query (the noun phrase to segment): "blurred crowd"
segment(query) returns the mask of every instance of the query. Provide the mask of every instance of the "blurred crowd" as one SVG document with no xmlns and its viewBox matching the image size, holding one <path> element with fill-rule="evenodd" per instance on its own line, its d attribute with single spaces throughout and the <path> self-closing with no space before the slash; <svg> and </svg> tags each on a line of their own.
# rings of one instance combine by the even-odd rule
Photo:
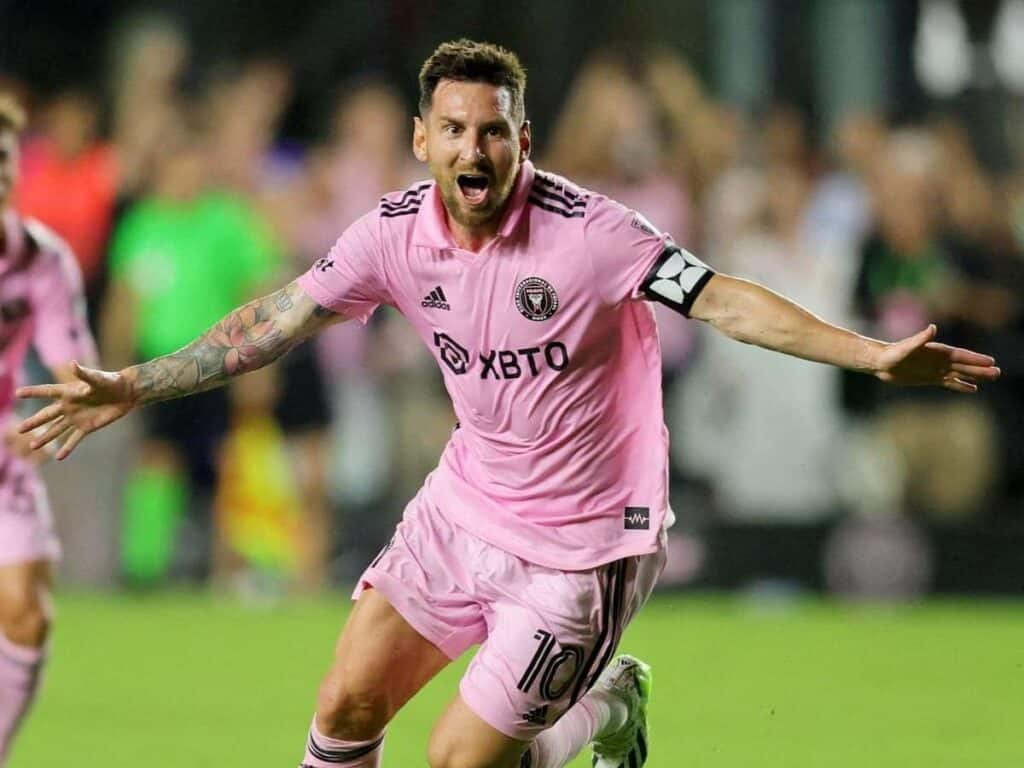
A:
<svg viewBox="0 0 1024 768">
<path fill-rule="evenodd" d="M 667 418 L 673 441 L 673 497 L 683 532 L 717 521 L 809 523 L 849 516 L 915 519 L 933 525 L 976 524 L 1022 513 L 1024 466 L 1024 176 L 1017 167 L 985 168 L 964 124 L 947 115 L 896 126 L 877 113 L 849 113 L 822 129 L 785 104 L 750 115 L 715 100 L 685 60 L 666 48 L 635 55 L 602 50 L 582 64 L 535 163 L 623 201 L 719 270 L 762 282 L 828 319 L 883 339 L 901 338 L 935 321 L 943 341 L 993 353 L 1003 366 L 1004 381 L 976 397 L 884 388 L 872 380 L 739 345 L 659 308 Z M 377 197 L 425 176 L 410 152 L 412 105 L 386 80 L 355 76 L 340 86 L 308 142 L 289 140 L 281 128 L 295 86 L 287 62 L 271 59 L 241 61 L 209 71 L 201 84 L 185 86 L 190 44 L 175 26 L 149 19 L 119 36 L 107 94 L 76 90 L 36 95 L 27 83 L 9 83 L 32 108 L 16 207 L 48 224 L 70 243 L 81 263 L 104 366 L 112 369 L 178 349 L 235 306 L 307 269 Z M 105 547 L 119 579 L 142 588 L 178 578 L 212 580 L 233 589 L 264 589 L 266 580 L 312 589 L 354 576 L 386 538 L 408 500 L 435 463 L 455 420 L 432 358 L 395 313 L 383 309 L 367 326 L 339 325 L 274 368 L 245 378 L 229 389 L 151 408 L 113 435 L 85 443 L 75 469 L 50 470 L 51 487 L 73 558 L 78 537 L 83 560 Z"/>
</svg>

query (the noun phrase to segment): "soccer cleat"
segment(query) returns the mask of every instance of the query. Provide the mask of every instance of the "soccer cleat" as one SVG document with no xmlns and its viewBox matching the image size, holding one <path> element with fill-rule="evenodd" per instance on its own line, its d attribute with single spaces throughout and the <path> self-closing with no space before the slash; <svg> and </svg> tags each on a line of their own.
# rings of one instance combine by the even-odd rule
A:
<svg viewBox="0 0 1024 768">
<path fill-rule="evenodd" d="M 594 740 L 592 765 L 596 768 L 639 768 L 647 762 L 648 753 L 647 706 L 651 694 L 652 675 L 650 666 L 636 658 L 628 655 L 621 655 L 602 673 L 597 685 L 624 702 L 628 709 L 627 719 L 621 728 L 612 733 Z"/>
</svg>

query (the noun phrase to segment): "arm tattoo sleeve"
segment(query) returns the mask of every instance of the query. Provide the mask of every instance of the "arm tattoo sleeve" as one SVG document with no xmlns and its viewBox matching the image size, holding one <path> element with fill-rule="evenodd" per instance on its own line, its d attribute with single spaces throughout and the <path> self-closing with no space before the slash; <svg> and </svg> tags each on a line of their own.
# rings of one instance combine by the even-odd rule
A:
<svg viewBox="0 0 1024 768">
<path fill-rule="evenodd" d="M 252 301 L 230 313 L 203 335 L 187 346 L 176 352 L 133 367 L 126 372 L 132 383 L 133 392 L 139 405 L 186 396 L 223 385 L 234 376 L 266 366 L 283 355 L 317 329 L 332 312 L 323 309 L 303 294 L 295 282 L 276 292 Z"/>
</svg>

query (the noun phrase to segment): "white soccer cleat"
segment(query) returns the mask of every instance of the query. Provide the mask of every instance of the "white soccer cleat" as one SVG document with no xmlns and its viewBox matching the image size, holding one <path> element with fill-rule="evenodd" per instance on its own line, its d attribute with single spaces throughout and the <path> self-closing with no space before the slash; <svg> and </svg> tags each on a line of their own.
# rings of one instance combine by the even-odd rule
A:
<svg viewBox="0 0 1024 768">
<path fill-rule="evenodd" d="M 652 675 L 650 666 L 636 658 L 628 655 L 621 655 L 614 660 L 599 678 L 597 685 L 626 704 L 628 711 L 626 722 L 615 732 L 594 740 L 592 765 L 596 768 L 639 768 L 645 764 L 648 758 L 647 705 L 651 694 Z"/>
</svg>

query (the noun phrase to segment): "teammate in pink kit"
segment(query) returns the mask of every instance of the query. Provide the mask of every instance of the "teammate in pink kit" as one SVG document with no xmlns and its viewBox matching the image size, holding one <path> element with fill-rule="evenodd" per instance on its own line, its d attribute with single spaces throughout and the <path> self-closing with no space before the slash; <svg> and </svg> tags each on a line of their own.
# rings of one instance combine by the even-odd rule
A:
<svg viewBox="0 0 1024 768">
<path fill-rule="evenodd" d="M 331 251 L 297 281 L 232 313 L 191 345 L 171 355 L 113 373 L 79 368 L 77 383 L 25 388 L 21 394 L 55 399 L 21 427 L 45 429 L 35 446 L 65 436 L 58 457 L 67 456 L 85 436 L 139 406 L 221 385 L 233 376 L 265 365 L 332 322 L 366 320 L 380 303 L 401 310 L 436 357 L 460 422 L 436 468 L 407 508 L 390 544 L 365 571 L 322 689 L 302 765 L 314 768 L 379 766 L 386 726 L 398 709 L 443 667 L 474 644 L 481 644 L 450 705 L 436 725 L 427 751 L 432 768 L 558 768 L 591 742 L 597 767 L 641 766 L 649 756 L 645 715 L 651 675 L 644 664 L 627 656 L 610 663 L 624 628 L 647 598 L 664 563 L 664 530 L 671 517 L 666 496 L 667 438 L 661 408 L 659 347 L 650 299 L 712 324 L 734 338 L 816 361 L 852 368 L 895 383 L 939 385 L 963 393 L 999 376 L 990 357 L 933 343 L 934 326 L 896 344 L 870 340 L 826 323 L 789 301 L 750 282 L 717 274 L 630 209 L 533 167 L 524 104 L 525 76 L 515 55 L 495 46 L 463 41 L 441 45 L 422 68 L 420 114 L 414 125 L 413 149 L 434 179 L 389 196 L 345 231 Z"/>
<path fill-rule="evenodd" d="M 29 438 L 16 432 L 13 409 L 15 388 L 26 353 L 32 345 L 58 381 L 74 381 L 71 360 L 94 361 L 95 349 L 85 318 L 80 271 L 67 246 L 38 222 L 20 218 L 8 205 L 18 173 L 18 137 L 24 122 L 24 114 L 13 100 L 0 93 L 0 422 L 5 440 L 0 444 L 0 767 L 4 764 L 14 733 L 30 705 L 38 685 L 46 654 L 46 641 L 51 623 L 50 608 L 51 570 L 60 553 L 45 492 L 37 472 Z"/>
</svg>

